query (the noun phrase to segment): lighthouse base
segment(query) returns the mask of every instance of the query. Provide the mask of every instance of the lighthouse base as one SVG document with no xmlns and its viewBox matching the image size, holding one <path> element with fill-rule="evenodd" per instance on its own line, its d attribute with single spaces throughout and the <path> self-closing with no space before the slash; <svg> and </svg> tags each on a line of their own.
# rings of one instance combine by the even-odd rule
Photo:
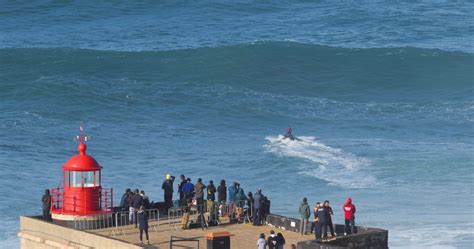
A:
<svg viewBox="0 0 474 249">
<path fill-rule="evenodd" d="M 53 223 L 63 226 L 73 228 L 79 230 L 88 230 L 105 228 L 114 226 L 114 221 L 113 216 L 111 212 L 106 212 L 101 214 L 81 215 L 70 214 L 58 213 L 52 213 Z"/>
</svg>

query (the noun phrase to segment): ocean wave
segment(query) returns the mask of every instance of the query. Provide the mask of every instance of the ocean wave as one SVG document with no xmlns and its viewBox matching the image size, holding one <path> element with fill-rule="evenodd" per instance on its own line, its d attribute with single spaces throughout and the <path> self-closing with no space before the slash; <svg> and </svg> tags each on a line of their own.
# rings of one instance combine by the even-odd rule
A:
<svg viewBox="0 0 474 249">
<path fill-rule="evenodd" d="M 431 1 L 401 2 L 369 1 L 360 3 L 349 1 L 308 1 L 293 3 L 287 1 L 257 2 L 242 1 L 160 2 L 101 3 L 86 1 L 82 2 L 47 3 L 43 2 L 26 4 L 14 2 L 1 3 L 0 20 L 3 25 L 0 47 L 51 47 L 66 46 L 70 47 L 129 51 L 150 50 L 171 50 L 179 48 L 191 48 L 240 44 L 256 41 L 280 41 L 289 40 L 303 43 L 350 47 L 398 47 L 409 46 L 433 48 L 441 48 L 447 50 L 473 51 L 472 34 L 472 16 L 473 4 L 468 1 L 452 3 L 448 1 Z"/>
<path fill-rule="evenodd" d="M 345 188 L 367 188 L 376 186 L 377 180 L 368 173 L 368 168 L 371 164 L 370 160 L 339 149 L 328 146 L 319 141 L 315 137 L 307 136 L 298 136 L 298 140 L 293 141 L 285 139 L 281 135 L 277 137 L 272 136 L 266 137 L 267 142 L 264 146 L 265 150 L 278 156 L 301 158 L 312 163 L 308 166 L 301 166 L 299 173 L 315 177 L 328 182 L 329 184 Z"/>
<path fill-rule="evenodd" d="M 137 81 L 139 86 L 145 86 L 153 91 L 154 86 L 163 84 L 207 85 L 213 86 L 217 84 L 288 95 L 313 96 L 362 101 L 382 100 L 387 101 L 405 99 L 420 101 L 460 99 L 471 99 L 472 85 L 472 69 L 474 65 L 474 55 L 460 52 L 448 52 L 435 49 L 427 49 L 403 47 L 391 48 L 353 49 L 303 44 L 291 42 L 265 42 L 261 43 L 169 51 L 122 52 L 59 48 L 43 49 L 34 48 L 14 49 L 0 49 L 0 92 L 6 92 L 24 84 L 35 87 L 51 78 L 62 78 L 62 87 L 73 86 L 94 88 L 94 84 L 105 85 L 113 90 L 133 87 Z M 50 81 L 49 85 L 56 84 Z"/>
</svg>

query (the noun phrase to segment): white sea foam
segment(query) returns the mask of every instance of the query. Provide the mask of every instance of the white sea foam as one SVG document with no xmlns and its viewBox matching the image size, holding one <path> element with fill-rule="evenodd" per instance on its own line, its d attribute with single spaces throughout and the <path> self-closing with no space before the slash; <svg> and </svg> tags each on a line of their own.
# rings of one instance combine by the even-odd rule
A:
<svg viewBox="0 0 474 249">
<path fill-rule="evenodd" d="M 317 141 L 315 137 L 307 136 L 298 137 L 299 140 L 292 141 L 284 138 L 281 135 L 277 137 L 273 136 L 265 137 L 268 142 L 264 145 L 265 151 L 284 157 L 292 157 L 305 159 L 311 164 L 299 167 L 300 173 L 319 178 L 326 181 L 330 184 L 346 188 L 365 188 L 376 185 L 375 178 L 367 172 L 368 168 L 371 164 L 370 160 L 339 149 L 328 146 L 319 141 Z"/>
<path fill-rule="evenodd" d="M 454 224 L 441 226 L 439 224 L 411 226 L 410 228 L 405 227 L 392 229 L 390 230 L 391 244 L 391 248 L 428 248 L 435 249 L 440 248 L 446 249 L 464 247 L 464 245 L 458 245 L 464 237 L 465 244 L 468 244 L 469 238 L 474 238 L 474 232 L 472 229 L 473 225 L 471 222 L 467 224 Z"/>
</svg>

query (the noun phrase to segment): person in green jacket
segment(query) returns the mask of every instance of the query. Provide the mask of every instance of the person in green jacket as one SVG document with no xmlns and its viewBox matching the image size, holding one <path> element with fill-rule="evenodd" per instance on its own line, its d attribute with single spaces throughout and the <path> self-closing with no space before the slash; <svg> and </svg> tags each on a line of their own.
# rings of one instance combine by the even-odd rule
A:
<svg viewBox="0 0 474 249">
<path fill-rule="evenodd" d="M 307 226 L 308 220 L 310 216 L 310 208 L 307 202 L 307 198 L 305 196 L 299 208 L 299 212 L 301 217 L 300 230 L 301 235 L 305 235 L 306 233 Z"/>
</svg>

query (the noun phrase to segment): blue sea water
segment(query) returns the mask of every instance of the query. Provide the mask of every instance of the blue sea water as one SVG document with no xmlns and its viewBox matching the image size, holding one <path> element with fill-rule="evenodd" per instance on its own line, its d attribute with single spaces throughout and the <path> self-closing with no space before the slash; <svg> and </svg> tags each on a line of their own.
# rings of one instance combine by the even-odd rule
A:
<svg viewBox="0 0 474 249">
<path fill-rule="evenodd" d="M 260 186 L 271 199 L 273 212 L 296 217 L 299 201 L 306 196 L 310 202 L 331 200 L 337 223 L 343 222 L 341 206 L 350 195 L 358 209 L 357 224 L 389 229 L 390 248 L 472 248 L 474 243 L 474 94 L 474 4 L 466 1 L 297 1 L 203 1 L 197 2 L 175 1 L 97 2 L 93 1 L 34 1 L 26 3 L 0 1 L 0 194 L 0 248 L 18 247 L 18 216 L 41 213 L 40 199 L 44 189 L 60 185 L 61 167 L 76 151 L 75 136 L 82 121 L 91 139 L 87 150 L 103 167 L 103 186 L 114 188 L 116 201 L 126 187 L 144 189 L 152 200 L 162 200 L 160 185 L 167 173 L 218 180 L 239 181 L 246 191 L 253 191 Z M 279 137 L 290 124 L 301 141 L 282 141 Z"/>
</svg>

